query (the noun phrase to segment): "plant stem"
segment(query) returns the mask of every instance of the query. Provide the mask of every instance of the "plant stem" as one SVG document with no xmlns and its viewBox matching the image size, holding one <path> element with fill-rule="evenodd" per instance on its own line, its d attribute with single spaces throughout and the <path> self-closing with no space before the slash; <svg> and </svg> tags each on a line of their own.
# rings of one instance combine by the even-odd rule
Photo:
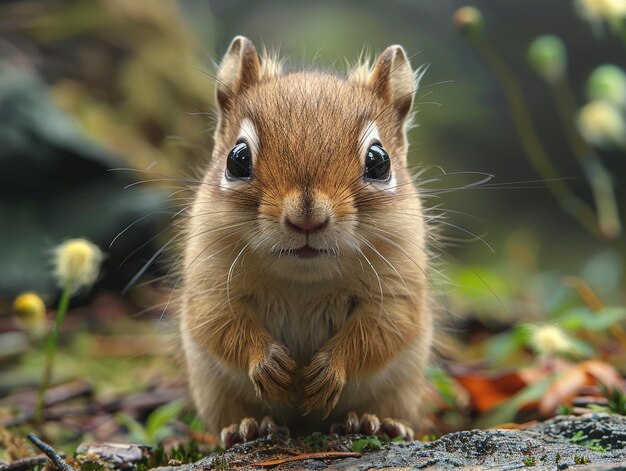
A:
<svg viewBox="0 0 626 471">
<path fill-rule="evenodd" d="M 481 36 L 472 42 L 503 87 L 509 105 L 516 129 L 525 152 L 530 162 L 538 173 L 545 181 L 548 188 L 564 210 L 573 216 L 591 233 L 596 236 L 601 236 L 597 223 L 595 212 L 586 202 L 574 194 L 569 187 L 563 180 L 549 158 L 539 139 L 535 129 L 520 85 L 512 71 L 491 46 L 485 37 Z"/>
<path fill-rule="evenodd" d="M 605 237 L 613 239 L 619 236 L 622 230 L 614 190 L 613 177 L 606 169 L 601 160 L 594 151 L 582 138 L 574 126 L 573 122 L 577 107 L 573 94 L 566 80 L 562 80 L 558 82 L 551 82 L 550 86 L 557 110 L 561 118 L 567 139 L 585 174 L 592 191 L 597 212 L 598 222 L 600 230 Z"/>
<path fill-rule="evenodd" d="M 45 394 L 51 383 L 53 366 L 61 327 L 64 321 L 67 311 L 73 288 L 73 280 L 68 280 L 61 294 L 55 315 L 55 319 L 53 329 L 47 341 L 45 361 L 42 379 L 38 393 L 38 402 L 33 417 L 34 421 L 39 422 L 43 421 L 43 414 L 45 406 Z"/>
</svg>

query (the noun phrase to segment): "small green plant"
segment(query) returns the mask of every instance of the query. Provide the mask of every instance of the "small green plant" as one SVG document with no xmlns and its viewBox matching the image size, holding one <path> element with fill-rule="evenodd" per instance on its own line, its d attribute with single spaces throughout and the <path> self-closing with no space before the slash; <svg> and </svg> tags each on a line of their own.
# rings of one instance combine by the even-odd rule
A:
<svg viewBox="0 0 626 471">
<path fill-rule="evenodd" d="M 311 435 L 304 438 L 304 441 L 311 450 L 314 452 L 328 451 L 329 447 L 328 441 L 325 435 L 318 433 Z"/>
<path fill-rule="evenodd" d="M 588 436 L 581 431 L 577 431 L 570 439 L 571 442 L 585 447 L 593 451 L 604 452 L 608 451 L 600 444 L 600 439 L 589 439 Z"/>
<path fill-rule="evenodd" d="M 622 390 L 615 388 L 611 388 L 604 384 L 600 384 L 600 389 L 602 394 L 608 401 L 608 407 L 607 405 L 608 412 L 620 415 L 626 415 L 626 393 Z"/>
<path fill-rule="evenodd" d="M 356 452 L 362 452 L 377 451 L 382 448 L 382 444 L 380 440 L 376 437 L 370 437 L 362 439 L 352 441 L 351 451 Z"/>
<path fill-rule="evenodd" d="M 54 324 L 46 343 L 45 361 L 42 380 L 39 387 L 37 404 L 34 414 L 34 418 L 37 422 L 42 420 L 45 406 L 45 394 L 51 383 L 54 363 L 60 332 L 69 306 L 70 298 L 80 290 L 90 286 L 97 280 L 103 255 L 98 247 L 85 239 L 69 239 L 56 248 L 54 254 L 54 274 L 62 290 L 54 320 Z"/>
<path fill-rule="evenodd" d="M 169 425 L 171 421 L 177 418 L 181 415 L 183 408 L 183 403 L 180 401 L 175 401 L 164 405 L 154 410 L 148 417 L 145 426 L 132 417 L 127 414 L 121 413 L 116 416 L 118 423 L 125 426 L 129 431 L 130 440 L 134 442 L 152 446 L 157 446 L 159 442 L 173 433 Z"/>
<path fill-rule="evenodd" d="M 173 448 L 170 453 L 168 459 L 168 463 L 170 459 L 178 461 L 182 463 L 192 463 L 197 461 L 201 459 L 204 455 L 199 451 L 198 445 L 195 441 L 191 441 L 187 444 L 181 444 Z"/>
<path fill-rule="evenodd" d="M 557 452 L 555 456 L 555 462 L 557 466 L 560 464 L 561 457 L 560 453 Z"/>
<path fill-rule="evenodd" d="M 80 467 L 80 471 L 105 471 L 106 467 L 101 463 L 96 461 L 86 461 L 81 463 Z"/>
<path fill-rule="evenodd" d="M 570 439 L 571 442 L 575 444 L 581 444 L 587 440 L 588 436 L 581 431 L 577 431 Z"/>
<path fill-rule="evenodd" d="M 586 457 L 582 456 L 575 455 L 574 458 L 574 463 L 577 464 L 588 464 L 589 462 L 589 461 Z"/>
<path fill-rule="evenodd" d="M 566 404 L 562 404 L 558 406 L 557 410 L 557 414 L 560 415 L 571 415 L 573 411 L 573 407 L 570 405 Z"/>
<path fill-rule="evenodd" d="M 601 452 L 603 453 L 607 451 L 600 443 L 601 442 L 597 439 L 592 439 L 585 444 L 583 445 L 593 451 Z"/>
<path fill-rule="evenodd" d="M 198 444 L 193 440 L 185 444 L 182 443 L 174 447 L 167 453 L 162 444 L 160 444 L 151 450 L 147 459 L 141 462 L 136 465 L 135 471 L 147 471 L 155 468 L 167 466 L 172 460 L 182 463 L 192 463 L 200 460 L 204 455 L 199 451 Z"/>
<path fill-rule="evenodd" d="M 211 462 L 211 469 L 219 469 L 224 470 L 231 469 L 231 467 L 229 463 L 223 456 L 219 455 L 215 456 Z"/>
<path fill-rule="evenodd" d="M 523 461 L 524 466 L 529 467 L 535 466 L 536 464 L 536 460 L 534 457 L 530 456 L 528 457 L 526 457 Z"/>
</svg>

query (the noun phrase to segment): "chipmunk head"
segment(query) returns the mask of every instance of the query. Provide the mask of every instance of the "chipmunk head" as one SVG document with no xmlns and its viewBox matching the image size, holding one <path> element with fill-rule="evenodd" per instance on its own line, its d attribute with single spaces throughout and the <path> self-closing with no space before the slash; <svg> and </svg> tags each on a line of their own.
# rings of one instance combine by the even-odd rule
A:
<svg viewBox="0 0 626 471">
<path fill-rule="evenodd" d="M 267 56 L 261 59 L 251 41 L 241 36 L 234 39 L 221 63 L 217 77 L 217 102 L 219 112 L 211 176 L 214 190 L 239 216 L 252 222 L 251 229 L 241 232 L 242 246 L 257 256 L 267 258 L 275 272 L 296 280 L 318 280 L 332 277 L 357 263 L 364 265 L 367 252 L 386 250 L 384 240 L 394 239 L 393 230 L 403 218 L 420 219 L 418 214 L 408 214 L 391 210 L 419 206 L 405 166 L 407 150 L 406 130 L 417 82 L 402 46 L 389 46 L 377 59 L 372 67 L 365 63 L 355 69 L 345 78 L 322 72 L 303 72 L 283 73 L 279 63 Z"/>
</svg>

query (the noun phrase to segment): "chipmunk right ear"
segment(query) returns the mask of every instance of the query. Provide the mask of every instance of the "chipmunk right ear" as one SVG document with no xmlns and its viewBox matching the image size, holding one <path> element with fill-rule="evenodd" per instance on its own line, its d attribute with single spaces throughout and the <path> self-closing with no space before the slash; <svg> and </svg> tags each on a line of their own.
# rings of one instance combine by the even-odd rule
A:
<svg viewBox="0 0 626 471">
<path fill-rule="evenodd" d="M 385 49 L 378 58 L 375 63 L 369 78 L 369 84 L 375 93 L 388 102 L 391 108 L 395 110 L 397 119 L 400 124 L 404 123 L 412 108 L 414 94 L 416 86 L 412 69 L 404 49 L 398 45 L 393 45 Z"/>
<path fill-rule="evenodd" d="M 216 97 L 218 106 L 222 112 L 227 112 L 231 109 L 234 98 L 245 90 L 247 87 L 252 86 L 258 82 L 261 74 L 261 68 L 259 58 L 254 44 L 247 38 L 243 36 L 237 36 L 232 41 L 226 53 L 221 62 L 217 75 Z"/>
</svg>

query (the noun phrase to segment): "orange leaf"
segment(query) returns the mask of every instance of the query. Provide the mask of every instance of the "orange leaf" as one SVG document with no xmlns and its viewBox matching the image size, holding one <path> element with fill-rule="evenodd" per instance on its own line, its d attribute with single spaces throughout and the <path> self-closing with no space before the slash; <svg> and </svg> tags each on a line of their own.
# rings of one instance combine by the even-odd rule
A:
<svg viewBox="0 0 626 471">
<path fill-rule="evenodd" d="M 597 360 L 590 360 L 584 363 L 586 372 L 596 380 L 596 382 L 604 384 L 610 388 L 616 388 L 621 389 L 621 376 L 617 370 L 610 364 Z"/>
<path fill-rule="evenodd" d="M 621 377 L 618 371 L 612 366 L 604 362 L 597 360 L 588 360 L 572 367 L 554 381 L 540 402 L 539 407 L 540 412 L 546 416 L 553 414 L 556 408 L 561 404 L 567 403 L 577 396 L 582 387 L 602 383 L 610 387 L 621 387 Z"/>
<path fill-rule="evenodd" d="M 567 402 L 576 396 L 581 387 L 587 384 L 588 378 L 584 368 L 581 368 L 582 365 L 577 365 L 568 370 L 561 375 L 557 377 L 555 381 L 551 384 L 539 404 L 539 411 L 545 416 L 551 416 L 555 410 L 559 405 Z"/>
<path fill-rule="evenodd" d="M 451 371 L 454 377 L 468 392 L 470 396 L 470 402 L 473 409 L 480 413 L 487 411 L 509 399 L 526 386 L 526 383 L 518 372 L 511 372 L 495 373 L 491 374 L 478 372 L 459 372 Z"/>
</svg>

